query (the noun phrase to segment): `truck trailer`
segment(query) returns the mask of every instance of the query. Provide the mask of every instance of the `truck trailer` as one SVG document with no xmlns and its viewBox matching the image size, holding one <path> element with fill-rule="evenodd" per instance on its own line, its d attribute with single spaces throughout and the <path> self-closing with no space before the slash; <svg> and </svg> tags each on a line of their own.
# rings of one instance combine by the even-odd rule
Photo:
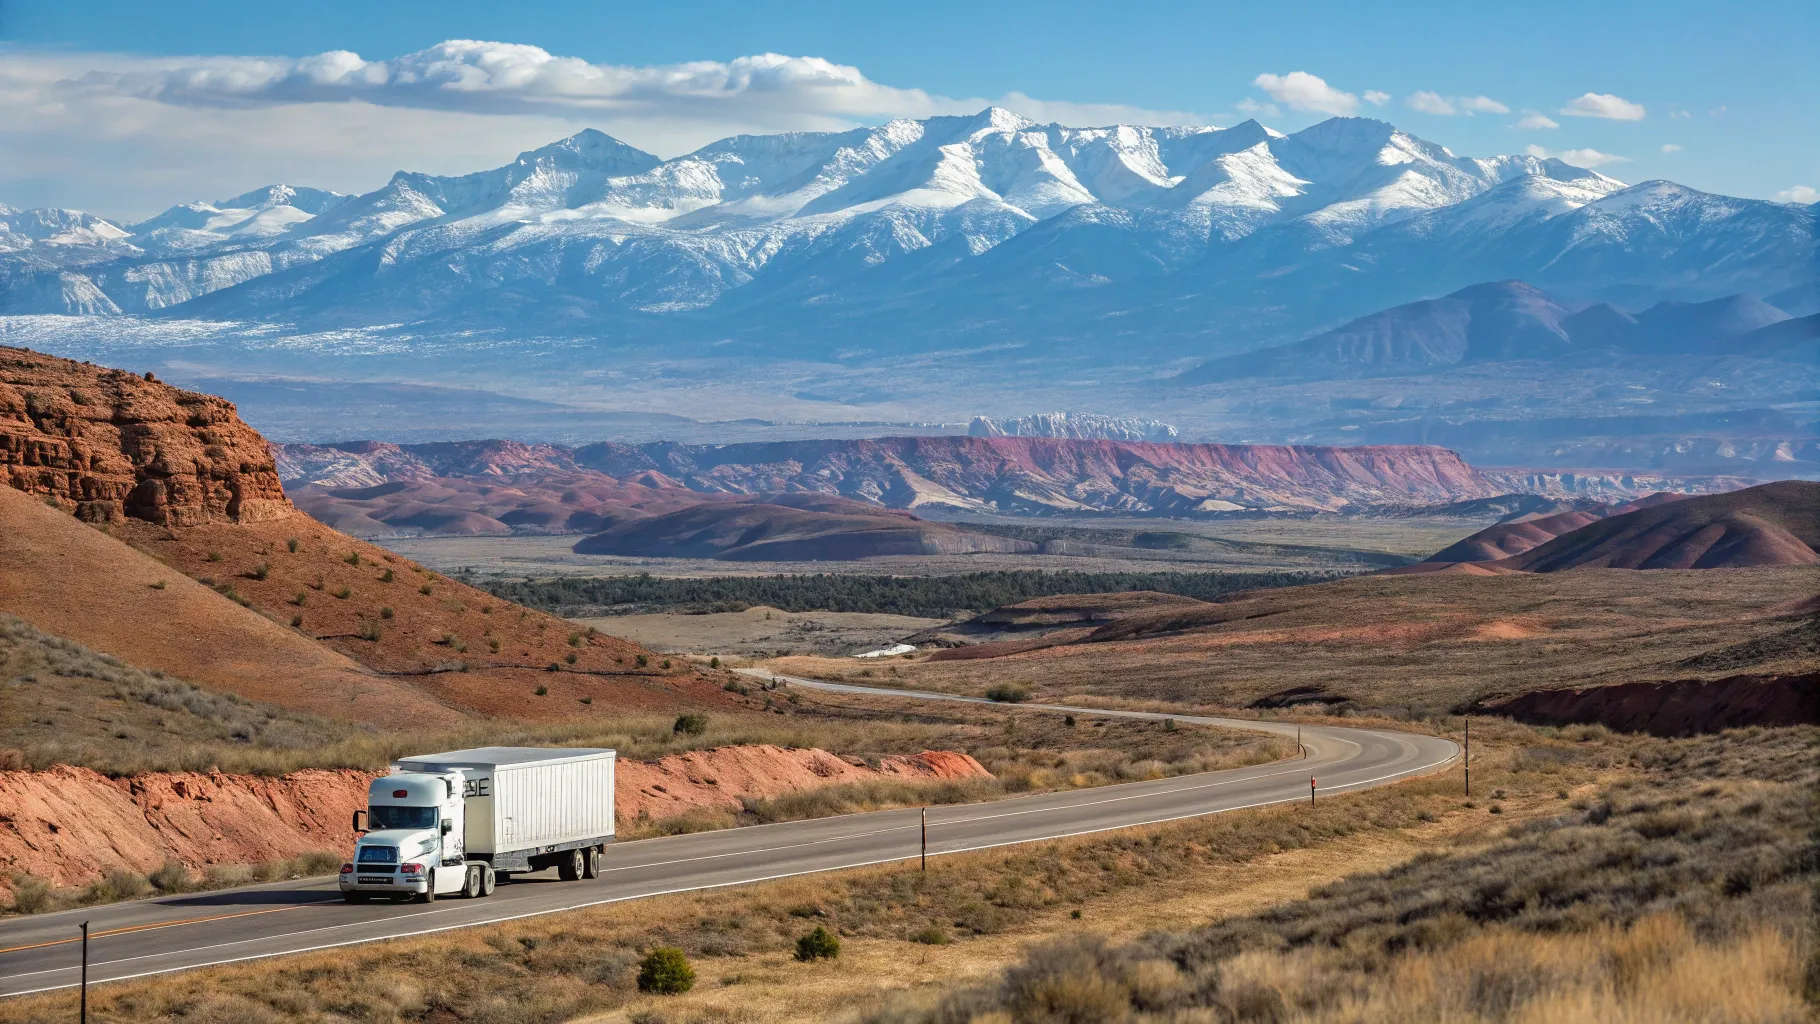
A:
<svg viewBox="0 0 1820 1024">
<path fill-rule="evenodd" d="M 612 749 L 487 747 L 402 758 L 370 785 L 367 810 L 353 812 L 358 839 L 352 859 L 341 867 L 340 888 L 346 900 L 357 903 L 378 897 L 432 901 L 439 895 L 486 896 L 511 874 L 556 868 L 564 881 L 596 877 L 605 845 L 614 839 L 614 772 L 616 753 Z"/>
</svg>

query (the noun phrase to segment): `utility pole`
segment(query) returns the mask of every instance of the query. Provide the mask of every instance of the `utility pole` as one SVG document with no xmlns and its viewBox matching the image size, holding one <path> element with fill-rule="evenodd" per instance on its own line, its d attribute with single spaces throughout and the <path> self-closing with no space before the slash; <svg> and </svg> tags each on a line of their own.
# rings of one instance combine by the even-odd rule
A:
<svg viewBox="0 0 1820 1024">
<path fill-rule="evenodd" d="M 922 872 L 926 873 L 927 867 L 927 808 L 923 807 L 921 813 L 921 868 Z"/>
<path fill-rule="evenodd" d="M 88 1018 L 88 1001 L 87 992 L 89 949 L 89 922 L 85 920 L 81 925 L 82 937 L 81 960 L 80 997 L 80 1024 L 87 1024 Z"/>
<path fill-rule="evenodd" d="M 1463 760 L 1465 791 L 1465 796 L 1470 797 L 1470 719 L 1468 715 L 1465 719 L 1465 731 Z"/>
</svg>

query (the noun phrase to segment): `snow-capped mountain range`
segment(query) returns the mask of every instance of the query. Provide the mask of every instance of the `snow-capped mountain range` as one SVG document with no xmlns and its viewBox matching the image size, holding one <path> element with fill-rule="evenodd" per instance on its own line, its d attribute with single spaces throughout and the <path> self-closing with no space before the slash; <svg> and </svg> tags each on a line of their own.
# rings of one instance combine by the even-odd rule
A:
<svg viewBox="0 0 1820 1024">
<path fill-rule="evenodd" d="M 886 347 L 916 347 L 913 337 L 983 330 L 990 334 L 1082 334 L 1082 318 L 1123 311 L 1150 329 L 1212 345 L 1245 347 L 1479 280 L 1516 277 L 1593 298 L 1687 298 L 1798 287 L 1815 277 L 1812 209 L 1709 195 L 1661 181 L 1632 186 L 1558 160 L 1524 156 L 1465 158 L 1378 121 L 1338 117 L 1288 136 L 1250 121 L 1228 128 L 1062 127 L 991 108 L 973 116 L 902 120 L 845 132 L 735 136 L 667 161 L 589 129 L 490 170 L 453 178 L 401 172 L 376 191 L 356 196 L 278 184 L 214 203 L 183 204 L 133 226 L 66 211 L 0 211 L 0 313 L 155 314 L 238 320 L 333 318 L 343 323 L 502 318 L 522 331 L 666 331 L 761 329 L 774 341 L 863 333 Z M 1249 325 L 1250 337 L 1207 321 L 1218 316 Z M 1302 311 L 1272 313 L 1288 295 Z"/>
</svg>

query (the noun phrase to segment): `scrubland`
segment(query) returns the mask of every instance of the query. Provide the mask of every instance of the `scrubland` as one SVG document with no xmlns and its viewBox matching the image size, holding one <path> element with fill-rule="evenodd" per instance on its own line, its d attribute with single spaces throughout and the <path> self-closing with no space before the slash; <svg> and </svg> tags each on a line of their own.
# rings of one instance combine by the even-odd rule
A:
<svg viewBox="0 0 1820 1024">
<path fill-rule="evenodd" d="M 96 1021 L 444 1021 L 507 1022 L 933 1021 L 1795 1021 L 1808 1019 L 1816 986 L 1814 885 L 1820 874 L 1820 729 L 1756 729 L 1679 741 L 1612 734 L 1596 726 L 1552 731 L 1486 721 L 1475 733 L 1474 797 L 1464 797 L 1458 772 L 1307 805 L 1290 805 L 933 860 L 926 875 L 910 863 L 614 905 L 535 920 L 105 986 L 92 995 Z M 685 996 L 643 996 L 632 983 L 638 957 L 659 945 L 685 949 L 701 980 Z M 820 924 L 843 937 L 841 959 L 808 964 L 793 960 L 794 939 Z M 0 1003 L 0 1022 L 54 1019 L 74 998 L 58 994 Z"/>
<path fill-rule="evenodd" d="M 1820 588 L 1820 568 L 1789 567 L 1676 571 L 1599 570 L 1490 577 L 1397 576 L 1365 577 L 1243 594 L 1216 603 L 1131 615 L 1038 649 L 964 661 L 945 654 L 895 661 L 880 683 L 982 695 L 994 684 L 1022 682 L 1036 699 L 1208 708 L 1238 708 L 1317 704 L 1373 713 L 1422 716 L 1445 713 L 1491 694 L 1671 678 L 1715 678 L 1741 672 L 1813 671 L 1812 600 Z M 858 681 L 851 661 L 788 657 L 769 663 L 781 672 Z"/>
</svg>

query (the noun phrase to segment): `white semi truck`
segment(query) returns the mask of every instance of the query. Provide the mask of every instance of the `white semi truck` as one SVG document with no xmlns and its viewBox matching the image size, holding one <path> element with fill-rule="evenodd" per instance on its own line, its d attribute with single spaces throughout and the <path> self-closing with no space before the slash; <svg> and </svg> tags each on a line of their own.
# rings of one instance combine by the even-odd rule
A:
<svg viewBox="0 0 1820 1024">
<path fill-rule="evenodd" d="M 404 758 L 370 784 L 367 810 L 354 812 L 353 827 L 359 837 L 351 860 L 341 866 L 340 887 L 346 901 L 358 903 L 377 897 L 434 901 L 439 895 L 486 896 L 508 875 L 556 867 L 562 880 L 597 877 L 603 847 L 614 839 L 614 750 L 606 749 L 486 747 Z"/>
</svg>

